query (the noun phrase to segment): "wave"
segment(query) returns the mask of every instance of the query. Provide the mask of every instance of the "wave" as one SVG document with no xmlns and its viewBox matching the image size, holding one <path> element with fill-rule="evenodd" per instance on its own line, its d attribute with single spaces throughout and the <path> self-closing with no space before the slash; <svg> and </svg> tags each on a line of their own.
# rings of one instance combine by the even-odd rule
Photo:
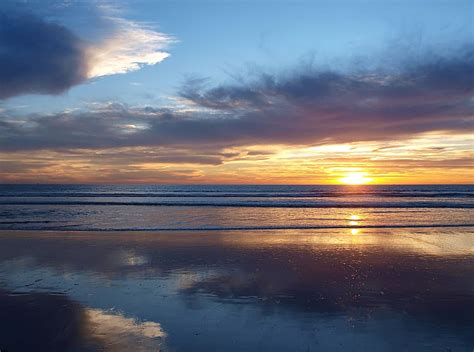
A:
<svg viewBox="0 0 474 352">
<path fill-rule="evenodd" d="M 42 220 L 23 220 L 21 221 L 0 221 L 0 227 L 1 225 L 24 224 L 30 224 L 45 223 L 47 224 L 56 222 L 58 221 Z"/>
<path fill-rule="evenodd" d="M 9 201 L 5 202 L 0 202 L 0 205 L 69 205 L 96 206 L 156 206 L 167 207 L 171 206 L 178 207 L 239 207 L 262 208 L 465 208 L 469 209 L 474 208 L 474 203 L 448 202 L 445 201 L 441 202 L 344 202 L 283 202 L 218 202 L 125 202 L 117 201 L 115 202 L 109 201 L 18 201 Z"/>
<path fill-rule="evenodd" d="M 356 226 L 334 225 L 310 225 L 306 226 L 302 225 L 276 226 L 256 226 L 202 227 L 184 227 L 180 228 L 166 227 L 139 227 L 117 228 L 106 228 L 80 227 L 80 225 L 70 225 L 46 227 L 32 227 L 14 228 L 2 229 L 0 226 L 0 230 L 15 230 L 53 231 L 57 230 L 66 231 L 83 232 L 87 231 L 104 232 L 113 232 L 136 231 L 140 232 L 163 231 L 170 231 L 174 232 L 183 231 L 254 231 L 277 230 L 309 230 L 342 229 L 383 229 L 438 228 L 467 228 L 474 227 L 474 224 L 433 224 L 391 225 L 364 225 Z"/>
<path fill-rule="evenodd" d="M 276 193 L 260 192 L 240 192 L 234 193 L 210 191 L 204 192 L 195 192 L 187 191 L 185 192 L 161 193 L 105 193 L 103 192 L 97 193 L 77 192 L 79 193 L 65 192 L 66 193 L 55 192 L 41 193 L 43 192 L 1 193 L 0 197 L 23 198 L 31 197 L 34 198 L 120 198 L 124 197 L 131 198 L 322 198 L 363 196 L 372 197 L 388 197 L 417 198 L 474 198 L 474 192 L 425 192 L 399 191 L 395 192 L 391 191 L 363 192 L 283 192 Z"/>
</svg>

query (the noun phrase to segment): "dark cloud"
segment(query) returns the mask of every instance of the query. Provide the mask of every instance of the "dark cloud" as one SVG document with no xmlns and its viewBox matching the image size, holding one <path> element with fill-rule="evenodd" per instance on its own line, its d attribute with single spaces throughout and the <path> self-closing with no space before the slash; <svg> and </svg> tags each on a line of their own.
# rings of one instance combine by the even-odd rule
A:
<svg viewBox="0 0 474 352">
<path fill-rule="evenodd" d="M 451 57 L 428 57 L 411 62 L 405 61 L 402 67 L 371 71 L 358 69 L 351 72 L 321 71 L 308 64 L 281 75 L 259 74 L 246 83 L 230 84 L 207 88 L 205 80 L 193 80 L 185 84 L 180 93 L 188 102 L 190 109 L 185 112 L 154 107 L 134 108 L 118 104 L 112 104 L 87 111 L 60 114 L 43 117 L 35 116 L 28 118 L 26 123 L 19 124 L 5 118 L 0 126 L 1 132 L 0 149 L 13 151 L 20 150 L 75 148 L 98 148 L 140 146 L 164 146 L 220 149 L 232 146 L 272 144 L 315 144 L 402 139 L 415 134 L 432 131 L 464 132 L 472 127 L 472 79 L 474 72 L 474 50 L 464 48 L 452 52 Z"/>
<path fill-rule="evenodd" d="M 87 72 L 87 63 L 84 44 L 81 40 L 65 27 L 58 24 L 47 22 L 30 14 L 25 14 L 0 12 L 0 100 L 22 94 L 34 93 L 49 94 L 58 94 L 85 80 Z"/>
</svg>

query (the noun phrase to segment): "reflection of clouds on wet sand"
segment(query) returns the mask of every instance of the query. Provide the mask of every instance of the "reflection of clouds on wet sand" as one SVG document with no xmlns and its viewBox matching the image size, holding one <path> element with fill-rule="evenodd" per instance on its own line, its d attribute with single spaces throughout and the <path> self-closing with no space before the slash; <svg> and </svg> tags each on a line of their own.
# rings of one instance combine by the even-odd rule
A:
<svg viewBox="0 0 474 352">
<path fill-rule="evenodd" d="M 62 294 L 52 293 L 41 293 L 35 292 L 20 294 L 0 290 L 1 327 L 0 332 L 0 350 L 25 352 L 34 351 L 56 352 L 73 351 L 81 352 L 88 351 L 122 352 L 135 351 L 160 351 L 162 347 L 166 334 L 158 323 L 152 322 L 139 322 L 134 319 L 125 317 L 119 313 L 84 307 L 79 303 Z"/>
<path fill-rule="evenodd" d="M 148 259 L 146 256 L 138 254 L 135 251 L 131 250 L 123 250 L 121 251 L 117 251 L 115 254 L 117 262 L 117 264 L 120 264 L 124 266 L 139 266 L 146 265 L 148 261 Z"/>
<path fill-rule="evenodd" d="M 150 313 L 147 320 L 161 321 L 168 331 L 176 335 L 198 311 L 203 317 L 214 314 L 207 308 L 216 304 L 223 313 L 239 304 L 257 312 L 257 316 L 277 319 L 283 315 L 304 326 L 305 317 L 323 321 L 328 317 L 371 322 L 395 341 L 410 331 L 427 335 L 435 335 L 466 345 L 472 343 L 471 330 L 474 325 L 474 296 L 472 292 L 472 277 L 474 273 L 473 238 L 469 231 L 402 229 L 396 231 L 365 229 L 354 235 L 347 228 L 343 231 L 289 231 L 186 233 L 99 233 L 0 234 L 0 275 L 6 287 L 23 290 L 40 289 L 42 283 L 34 283 L 37 277 L 43 279 L 43 287 L 58 287 L 61 292 L 95 291 L 100 303 L 96 304 L 93 297 L 85 296 L 89 306 L 100 307 L 107 301 L 107 308 L 123 303 L 120 310 L 134 316 L 140 316 L 141 302 L 147 300 Z M 111 311 L 84 309 L 83 313 L 87 319 L 91 338 L 105 335 L 125 346 L 133 345 L 137 338 L 152 338 L 150 344 L 162 339 L 160 327 L 154 323 L 140 323 Z M 209 323 L 199 321 L 195 326 L 184 329 L 181 338 L 195 337 L 192 329 L 210 329 Z M 217 330 L 233 328 L 220 320 Z M 398 330 L 394 330 L 384 317 L 398 324 Z M 126 327 L 122 333 L 116 326 Z M 65 275 L 70 275 L 73 280 L 67 281 Z M 79 283 L 79 289 L 74 288 L 73 283 Z M 182 308 L 180 316 L 174 312 Z"/>
<path fill-rule="evenodd" d="M 107 351 L 121 352 L 138 351 L 136 352 L 160 351 L 160 347 L 161 343 L 166 336 L 159 323 L 149 321 L 140 323 L 134 319 L 125 317 L 118 313 L 108 312 L 98 309 L 88 308 L 84 311 L 89 322 L 88 328 L 90 332 L 91 337 L 98 340 L 103 340 Z"/>
</svg>

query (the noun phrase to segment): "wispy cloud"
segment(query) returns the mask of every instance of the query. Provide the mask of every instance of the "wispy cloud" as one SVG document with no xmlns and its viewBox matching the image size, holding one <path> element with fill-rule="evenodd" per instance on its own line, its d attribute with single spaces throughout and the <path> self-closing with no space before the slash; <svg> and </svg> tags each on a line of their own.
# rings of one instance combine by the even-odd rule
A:
<svg viewBox="0 0 474 352">
<path fill-rule="evenodd" d="M 97 43 L 90 45 L 87 50 L 89 63 L 90 68 L 88 72 L 88 78 L 125 73 L 137 70 L 146 65 L 154 65 L 166 59 L 170 54 L 164 50 L 176 39 L 163 33 L 156 31 L 152 27 L 112 15 L 105 12 L 104 19 L 108 21 L 111 28 L 110 34 Z"/>
</svg>

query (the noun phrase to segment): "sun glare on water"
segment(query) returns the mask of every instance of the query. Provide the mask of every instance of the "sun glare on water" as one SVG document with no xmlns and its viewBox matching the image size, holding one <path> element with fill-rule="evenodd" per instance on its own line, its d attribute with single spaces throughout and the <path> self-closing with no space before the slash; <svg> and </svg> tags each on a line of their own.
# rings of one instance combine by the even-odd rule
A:
<svg viewBox="0 0 474 352">
<path fill-rule="evenodd" d="M 341 183 L 349 185 L 358 185 L 370 183 L 373 179 L 368 177 L 366 177 L 366 173 L 360 172 L 353 172 L 355 173 L 350 173 L 348 174 L 344 177 L 339 180 Z"/>
</svg>

